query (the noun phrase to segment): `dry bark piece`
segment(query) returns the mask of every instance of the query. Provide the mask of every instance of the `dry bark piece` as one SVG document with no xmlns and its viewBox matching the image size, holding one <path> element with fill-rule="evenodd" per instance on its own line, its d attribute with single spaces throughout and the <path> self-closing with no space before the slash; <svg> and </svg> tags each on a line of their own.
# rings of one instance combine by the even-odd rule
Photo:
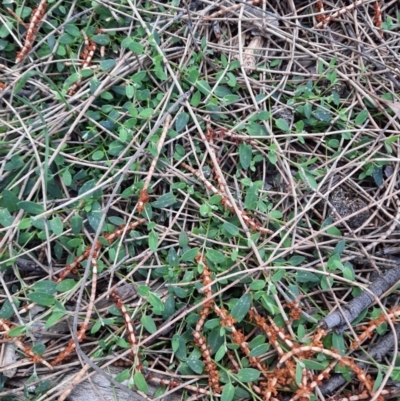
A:
<svg viewBox="0 0 400 401">
<path fill-rule="evenodd" d="M 370 215 L 368 210 L 360 211 L 368 206 L 366 202 L 360 198 L 357 194 L 350 190 L 346 190 L 342 188 L 339 188 L 331 194 L 330 201 L 335 210 L 331 209 L 331 216 L 335 221 L 339 220 L 338 214 L 341 218 L 345 218 L 359 211 L 360 212 L 346 220 L 346 223 L 352 228 L 358 228 L 362 226 L 368 219 Z"/>
<path fill-rule="evenodd" d="M 379 297 L 388 290 L 400 280 L 400 264 L 397 267 L 389 270 L 372 282 L 368 291 L 365 290 L 351 301 L 342 307 L 343 314 L 339 309 L 335 310 L 320 321 L 319 325 L 323 327 L 325 330 L 334 329 L 338 332 L 342 332 L 346 327 L 346 320 L 350 322 L 354 321 L 361 313 L 365 309 L 373 304 L 375 297 Z"/>
</svg>

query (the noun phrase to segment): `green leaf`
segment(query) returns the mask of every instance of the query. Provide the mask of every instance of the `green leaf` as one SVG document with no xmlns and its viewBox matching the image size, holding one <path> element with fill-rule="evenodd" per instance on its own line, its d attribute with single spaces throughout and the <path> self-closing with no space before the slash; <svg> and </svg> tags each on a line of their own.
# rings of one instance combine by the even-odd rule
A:
<svg viewBox="0 0 400 401">
<path fill-rule="evenodd" d="M 91 211 L 87 214 L 89 224 L 93 228 L 94 232 L 98 230 L 101 222 L 103 211 L 102 213 L 102 208 L 99 202 L 98 203 L 97 201 L 93 203 Z"/>
<path fill-rule="evenodd" d="M 209 84 L 206 80 L 200 80 L 195 83 L 195 87 L 202 93 L 207 96 L 208 95 L 211 93 L 211 88 Z"/>
<path fill-rule="evenodd" d="M 244 143 L 242 143 L 239 147 L 239 157 L 240 163 L 242 166 L 244 170 L 246 170 L 250 167 L 252 156 L 252 146 Z"/>
<path fill-rule="evenodd" d="M 148 297 L 148 300 L 149 302 L 155 310 L 154 312 L 162 312 L 164 309 L 164 305 L 162 301 L 161 301 L 159 297 L 152 293 L 150 293 Z"/>
<path fill-rule="evenodd" d="M 189 120 L 189 116 L 187 113 L 183 112 L 184 113 L 179 113 L 177 116 L 175 124 L 175 129 L 178 133 L 182 131 L 186 126 Z"/>
<path fill-rule="evenodd" d="M 174 204 L 177 202 L 176 196 L 171 192 L 169 192 L 162 195 L 155 201 L 151 203 L 152 207 L 157 208 L 165 208 Z"/>
<path fill-rule="evenodd" d="M 0 209 L 0 225 L 4 227 L 8 227 L 8 226 L 12 225 L 12 224 L 14 220 L 8 209 Z"/>
<path fill-rule="evenodd" d="M 12 329 L 7 333 L 8 337 L 18 337 L 22 335 L 26 332 L 26 326 L 19 326 Z"/>
<path fill-rule="evenodd" d="M 245 383 L 252 382 L 258 380 L 261 373 L 260 371 L 252 368 L 243 368 L 245 369 L 240 369 L 237 375 L 238 380 L 241 382 Z"/>
<path fill-rule="evenodd" d="M 65 32 L 66 32 L 71 35 L 75 37 L 76 37 L 80 36 L 80 32 L 79 28 L 75 25 L 71 24 L 66 24 L 64 28 Z"/>
<path fill-rule="evenodd" d="M 367 120 L 368 116 L 369 115 L 368 110 L 364 109 L 365 110 L 360 111 L 356 117 L 355 120 L 355 124 L 358 125 L 362 125 Z"/>
<path fill-rule="evenodd" d="M 282 118 L 280 118 L 276 120 L 276 124 L 277 128 L 285 132 L 289 132 L 290 130 L 290 128 L 286 120 Z"/>
<path fill-rule="evenodd" d="M 234 236 L 237 236 L 239 234 L 239 230 L 238 227 L 228 222 L 226 222 L 223 224 L 223 228 L 230 234 Z"/>
<path fill-rule="evenodd" d="M 316 370 L 324 370 L 326 367 L 326 365 L 322 363 L 312 360 L 303 359 L 302 362 L 304 364 L 306 368 Z"/>
<path fill-rule="evenodd" d="M 154 321 L 150 316 L 144 315 L 143 315 L 141 319 L 141 322 L 144 328 L 151 334 L 155 333 L 157 330 L 157 328 Z"/>
<path fill-rule="evenodd" d="M 70 220 L 71 227 L 73 235 L 74 234 L 80 234 L 82 230 L 83 217 L 82 219 L 82 217 L 78 215 L 74 215 Z"/>
<path fill-rule="evenodd" d="M 210 214 L 212 210 L 210 206 L 207 204 L 202 204 L 200 207 L 199 211 L 201 215 L 205 217 L 209 216 L 209 214 Z"/>
<path fill-rule="evenodd" d="M 296 275 L 296 281 L 299 283 L 305 283 L 309 282 L 312 283 L 317 283 L 321 280 L 313 273 L 304 271 L 297 271 L 295 277 Z"/>
<path fill-rule="evenodd" d="M 41 356 L 45 351 L 46 350 L 46 346 L 42 343 L 38 343 L 34 345 L 33 344 L 31 351 L 37 355 Z"/>
<path fill-rule="evenodd" d="M 2 194 L 2 197 L 4 205 L 8 210 L 11 213 L 16 211 L 20 209 L 18 207 L 17 205 L 20 201 L 16 195 L 12 192 L 6 189 L 4 189 L 1 194 Z"/>
<path fill-rule="evenodd" d="M 235 393 L 235 388 L 231 383 L 227 383 L 224 387 L 221 396 L 221 401 L 232 401 L 234 397 Z"/>
<path fill-rule="evenodd" d="M 48 294 L 54 294 L 56 291 L 57 284 L 53 281 L 48 280 L 44 280 L 42 281 L 38 281 L 34 283 L 33 288 L 35 292 L 42 292 Z"/>
<path fill-rule="evenodd" d="M 225 262 L 225 256 L 219 251 L 212 249 L 208 249 L 206 253 L 206 256 L 211 262 L 216 263 L 221 263 Z"/>
<path fill-rule="evenodd" d="M 3 304 L 0 310 L 0 319 L 9 320 L 14 314 L 14 310 L 11 303 L 9 299 L 7 299 Z M 17 310 L 19 308 L 20 302 L 17 298 L 13 298 L 13 302 Z"/>
<path fill-rule="evenodd" d="M 237 301 L 236 305 L 232 308 L 231 315 L 237 322 L 241 322 L 243 319 L 247 314 L 251 306 L 251 296 L 249 293 L 245 294 Z"/>
<path fill-rule="evenodd" d="M 149 287 L 145 285 L 139 285 L 137 289 L 138 295 L 142 297 L 147 297 L 149 295 L 150 291 L 150 287 Z"/>
<path fill-rule="evenodd" d="M 183 253 L 182 257 L 181 258 L 183 262 L 193 262 L 195 258 L 199 252 L 199 248 L 195 247 L 197 248 L 190 249 Z"/>
<path fill-rule="evenodd" d="M 137 371 L 134 375 L 134 382 L 137 389 L 147 395 L 149 388 L 144 376 L 143 375 L 140 371 Z"/>
<path fill-rule="evenodd" d="M 193 359 L 188 359 L 186 362 L 187 364 L 195 373 L 200 374 L 203 372 L 205 366 L 203 362 L 201 360 Z"/>
<path fill-rule="evenodd" d="M 265 280 L 254 280 L 250 285 L 250 290 L 255 291 L 261 290 L 265 288 L 266 284 Z"/>
<path fill-rule="evenodd" d="M 345 248 L 346 241 L 344 240 L 340 240 L 335 247 L 333 254 L 338 254 L 338 255 L 342 254 Z"/>
<path fill-rule="evenodd" d="M 259 345 L 258 346 L 252 349 L 248 356 L 249 357 L 256 357 L 260 356 L 264 354 L 269 350 L 270 346 L 268 343 L 263 344 Z"/>
<path fill-rule="evenodd" d="M 97 34 L 99 35 L 94 35 L 92 38 L 93 41 L 98 44 L 103 46 L 104 45 L 108 45 L 110 42 L 109 36 L 105 34 Z"/>
<path fill-rule="evenodd" d="M 148 240 L 148 244 L 151 251 L 153 252 L 157 251 L 158 243 L 158 233 L 157 233 L 153 230 L 152 230 L 149 235 Z"/>
<path fill-rule="evenodd" d="M 134 41 L 129 44 L 129 50 L 139 55 L 143 54 L 144 49 L 142 45 L 138 42 L 137 42 Z"/>
<path fill-rule="evenodd" d="M 257 347 L 266 343 L 266 337 L 263 335 L 258 335 L 249 343 L 249 347 L 251 350 Z"/>
<path fill-rule="evenodd" d="M 44 212 L 44 210 L 43 206 L 34 202 L 28 201 L 22 201 L 18 202 L 18 208 L 23 210 L 29 213 L 34 215 L 38 215 Z"/>
<path fill-rule="evenodd" d="M 66 313 L 64 312 L 53 312 L 46 321 L 46 323 L 45 328 L 47 329 L 57 323 L 61 318 L 65 316 Z"/>
<path fill-rule="evenodd" d="M 77 283 L 75 280 L 71 279 L 65 279 L 58 284 L 57 283 L 56 290 L 61 293 L 69 291 L 75 287 Z"/>
<path fill-rule="evenodd" d="M 303 368 L 301 364 L 302 363 L 297 362 L 296 366 L 295 375 L 295 380 L 297 385 L 298 385 L 299 387 L 302 382 L 303 372 Z"/>
<path fill-rule="evenodd" d="M 154 110 L 151 108 L 146 108 L 142 110 L 141 110 L 139 114 L 140 117 L 143 118 L 147 119 L 153 116 Z"/>
<path fill-rule="evenodd" d="M 56 299 L 53 295 L 42 292 L 33 292 L 27 296 L 31 301 L 36 303 L 41 306 L 49 306 L 53 305 Z"/>
<path fill-rule="evenodd" d="M 246 193 L 244 205 L 247 210 L 255 210 L 257 206 L 258 194 L 259 189 L 256 185 L 252 185 L 247 191 Z"/>
<path fill-rule="evenodd" d="M 116 60 L 114 59 L 111 59 L 107 60 L 102 60 L 100 63 L 100 67 L 102 71 L 108 71 L 114 68 L 116 64 Z"/>
<path fill-rule="evenodd" d="M 125 370 L 121 372 L 117 375 L 114 378 L 114 380 L 120 383 L 121 383 L 127 380 L 131 377 L 131 374 L 130 369 L 125 369 Z"/>
<path fill-rule="evenodd" d="M 50 229 L 52 230 L 54 234 L 58 236 L 62 234 L 63 232 L 63 224 L 60 218 L 61 217 L 55 216 L 49 223 Z"/>
</svg>

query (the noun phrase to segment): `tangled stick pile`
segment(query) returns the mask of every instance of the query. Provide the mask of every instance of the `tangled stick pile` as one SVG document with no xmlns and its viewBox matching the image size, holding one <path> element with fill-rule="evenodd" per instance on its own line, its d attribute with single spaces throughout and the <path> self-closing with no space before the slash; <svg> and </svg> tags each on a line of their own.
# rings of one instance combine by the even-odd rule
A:
<svg viewBox="0 0 400 401">
<path fill-rule="evenodd" d="M 155 399 L 165 392 L 185 391 L 190 399 L 219 397 L 224 401 L 240 398 L 259 400 L 383 400 L 394 395 L 400 371 L 396 361 L 399 312 L 396 284 L 399 280 L 400 168 L 400 108 L 399 11 L 397 2 L 356 1 L 206 2 L 196 0 L 184 7 L 175 2 L 128 2 L 118 5 L 105 1 L 64 4 L 28 1 L 21 7 L 13 3 L 1 6 L 0 133 L 0 225 L 1 289 L 0 327 L 2 339 L 0 396 L 29 397 L 36 400 L 65 400 L 87 375 L 100 374 L 119 392 Z M 117 364 L 122 371 L 115 377 L 107 372 L 110 364 Z M 75 370 L 72 376 L 62 381 L 61 372 Z"/>
</svg>

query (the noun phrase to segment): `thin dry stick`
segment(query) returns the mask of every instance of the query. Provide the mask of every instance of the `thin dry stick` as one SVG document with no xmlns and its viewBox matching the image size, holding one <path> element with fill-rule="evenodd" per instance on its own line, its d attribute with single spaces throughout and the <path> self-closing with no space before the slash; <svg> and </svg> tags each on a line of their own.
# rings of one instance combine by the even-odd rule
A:
<svg viewBox="0 0 400 401">
<path fill-rule="evenodd" d="M 131 358 L 133 362 L 137 354 L 137 345 L 136 338 L 134 332 L 133 323 L 131 318 L 123 303 L 121 298 L 117 291 L 114 290 L 111 294 L 115 303 L 117 307 L 121 311 L 124 321 L 124 323 L 128 333 L 128 340 L 130 344 L 131 354 Z"/>
<path fill-rule="evenodd" d="M 37 8 L 32 12 L 32 16 L 26 34 L 26 38 L 25 43 L 21 51 L 17 53 L 17 56 L 15 62 L 17 64 L 23 61 L 30 51 L 36 38 L 38 31 L 39 26 L 44 16 L 47 5 L 46 1 L 42 0 L 39 4 Z"/>
<path fill-rule="evenodd" d="M 140 192 L 140 196 L 137 208 L 139 213 L 143 212 L 145 204 L 149 202 L 149 196 L 147 192 L 148 188 L 158 160 L 168 131 L 171 119 L 171 115 L 168 115 L 165 121 L 162 133 L 160 138 L 157 144 L 157 155 L 154 157 L 150 166 L 149 172 L 146 178 L 143 188 Z"/>
</svg>

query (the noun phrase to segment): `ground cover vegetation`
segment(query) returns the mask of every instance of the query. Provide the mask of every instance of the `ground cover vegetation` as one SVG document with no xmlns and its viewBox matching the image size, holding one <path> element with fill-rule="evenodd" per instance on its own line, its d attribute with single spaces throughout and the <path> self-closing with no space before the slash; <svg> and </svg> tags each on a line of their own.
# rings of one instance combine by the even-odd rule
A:
<svg viewBox="0 0 400 401">
<path fill-rule="evenodd" d="M 400 9 L 398 1 L 304 1 L 298 0 L 238 2 L 197 0 L 143 1 L 23 1 L 3 0 L 0 5 L 0 326 L 1 335 L 0 400 L 79 400 L 79 388 L 89 382 L 84 399 L 144 399 L 299 400 L 382 400 L 396 396 L 400 375 L 397 350 L 400 331 L 397 283 L 400 279 L 400 163 L 400 103 Z M 98 376 L 108 386 L 98 390 L 91 380 Z"/>
</svg>

